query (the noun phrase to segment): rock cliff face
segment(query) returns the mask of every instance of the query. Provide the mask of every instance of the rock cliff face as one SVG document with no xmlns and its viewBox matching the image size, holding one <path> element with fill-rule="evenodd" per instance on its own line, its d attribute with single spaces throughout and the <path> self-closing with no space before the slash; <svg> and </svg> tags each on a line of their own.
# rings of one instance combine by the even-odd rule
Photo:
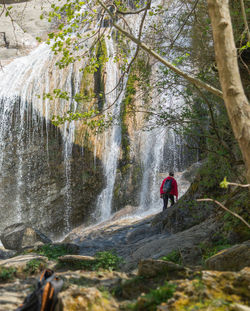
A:
<svg viewBox="0 0 250 311">
<path fill-rule="evenodd" d="M 42 14 L 48 15 L 47 14 L 50 10 L 52 3 L 60 3 L 56 0 L 51 1 L 29 0 L 5 0 L 0 2 L 0 4 L 13 5 L 10 11 L 10 16 L 1 15 L 0 22 L 0 59 L 3 64 L 6 63 L 12 59 L 18 57 L 28 54 L 32 48 L 36 47 L 37 45 L 36 37 L 41 37 L 45 39 L 48 32 L 53 30 L 55 27 L 55 23 L 48 23 L 47 18 L 39 19 Z"/>
<path fill-rule="evenodd" d="M 18 121 L 20 116 L 16 110 L 16 119 L 11 128 L 11 136 L 8 132 L 5 141 L 4 159 L 1 168 L 0 190 L 1 200 L 1 215 L 0 230 L 3 230 L 5 226 L 19 220 L 29 223 L 39 229 L 53 237 L 59 237 L 76 224 L 80 224 L 89 220 L 91 212 L 95 208 L 96 198 L 96 193 L 100 192 L 102 186 L 102 182 L 101 178 L 102 174 L 101 162 L 97 158 L 95 168 L 94 163 L 93 153 L 85 147 L 83 155 L 81 147 L 77 145 L 73 145 L 72 150 L 72 155 L 69 160 L 64 158 L 65 146 L 60 131 L 50 124 L 38 127 L 29 127 L 31 123 L 27 123 L 23 129 Z"/>
</svg>

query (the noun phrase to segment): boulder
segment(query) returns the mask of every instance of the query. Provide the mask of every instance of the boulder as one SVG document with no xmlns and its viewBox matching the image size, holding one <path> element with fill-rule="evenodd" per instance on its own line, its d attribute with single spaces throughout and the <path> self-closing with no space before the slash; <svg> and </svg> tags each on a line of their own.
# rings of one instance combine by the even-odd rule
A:
<svg viewBox="0 0 250 311">
<path fill-rule="evenodd" d="M 16 251 L 11 250 L 7 250 L 3 247 L 0 247 L 0 260 L 7 259 L 15 256 L 16 255 Z"/>
<path fill-rule="evenodd" d="M 229 248 L 218 253 L 208 259 L 207 258 L 206 264 L 208 268 L 212 270 L 225 271 L 238 271 L 244 268 L 245 267 L 250 266 L 250 240 L 240 244 L 234 245 L 233 247 Z"/>
<path fill-rule="evenodd" d="M 182 263 L 185 265 L 193 266 L 194 265 L 198 265 L 202 263 L 202 252 L 199 246 L 190 246 L 192 247 L 188 247 L 180 248 L 181 257 L 182 259 Z"/>
<path fill-rule="evenodd" d="M 28 254 L 26 255 L 22 255 L 11 258 L 4 260 L 0 260 L 0 266 L 5 267 L 11 267 L 19 269 L 23 269 L 26 267 L 27 263 L 33 260 L 41 261 L 45 263 L 48 261 L 47 257 L 38 255 L 36 254 Z"/>
<path fill-rule="evenodd" d="M 168 208 L 162 212 L 158 214 L 153 218 L 151 223 L 153 227 L 158 227 L 161 232 L 178 233 L 190 228 L 201 223 L 207 219 L 212 215 L 215 210 L 214 204 L 209 202 L 203 202 L 199 203 L 194 200 L 189 200 L 191 198 L 183 197 L 173 206 Z"/>
<path fill-rule="evenodd" d="M 92 263 L 96 262 L 96 260 L 95 258 L 90 256 L 72 255 L 66 255 L 64 256 L 58 257 L 58 261 L 61 263 L 69 265 L 73 265 L 81 263 Z"/>
<path fill-rule="evenodd" d="M 139 276 L 150 277 L 155 277 L 155 276 L 164 274 L 173 273 L 173 272 L 179 274 L 179 272 L 186 272 L 186 268 L 182 266 L 169 261 L 157 260 L 150 259 L 140 260 L 138 267 L 138 274 Z"/>
<path fill-rule="evenodd" d="M 119 309 L 115 301 L 111 297 L 107 298 L 101 292 L 95 288 L 91 287 L 87 288 L 79 288 L 75 287 L 62 292 L 58 296 L 61 301 L 63 310 L 84 310 L 89 311 L 93 310 L 104 311 L 114 311 Z"/>
<path fill-rule="evenodd" d="M 31 247 L 35 245 L 37 242 L 41 242 L 47 244 L 53 242 L 42 233 L 36 229 L 34 229 L 28 225 L 24 223 L 18 223 L 9 226 L 6 228 L 4 230 L 0 237 L 1 241 L 3 245 L 6 249 L 15 250 L 19 251 L 25 248 Z"/>
<path fill-rule="evenodd" d="M 234 311 L 250 311 L 250 307 L 240 304 L 236 304 L 238 303 L 234 304 L 231 306 L 231 310 Z"/>
</svg>

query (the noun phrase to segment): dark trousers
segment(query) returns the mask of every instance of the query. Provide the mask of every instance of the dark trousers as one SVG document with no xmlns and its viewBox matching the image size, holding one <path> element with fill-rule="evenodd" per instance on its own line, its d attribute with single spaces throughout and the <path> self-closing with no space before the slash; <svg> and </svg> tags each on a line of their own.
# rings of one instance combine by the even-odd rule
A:
<svg viewBox="0 0 250 311">
<path fill-rule="evenodd" d="M 163 201 L 164 203 L 163 210 L 167 209 L 168 202 L 168 198 L 169 198 L 171 202 L 171 206 L 174 205 L 175 201 L 174 203 L 174 195 L 170 194 L 163 194 Z"/>
</svg>

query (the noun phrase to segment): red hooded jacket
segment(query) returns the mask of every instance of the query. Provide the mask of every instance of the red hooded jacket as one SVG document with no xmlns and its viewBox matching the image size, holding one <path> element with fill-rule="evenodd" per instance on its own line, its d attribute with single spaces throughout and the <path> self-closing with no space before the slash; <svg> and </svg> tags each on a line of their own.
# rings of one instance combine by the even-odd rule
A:
<svg viewBox="0 0 250 311">
<path fill-rule="evenodd" d="M 173 194 L 172 195 L 176 196 L 177 200 L 178 198 L 178 189 L 176 180 L 174 178 L 170 176 L 168 176 L 168 177 L 164 179 L 160 188 L 160 194 L 161 194 L 165 193 L 163 191 L 163 186 L 166 180 L 168 179 L 172 179 L 172 181 L 171 190 L 169 194 Z"/>
</svg>

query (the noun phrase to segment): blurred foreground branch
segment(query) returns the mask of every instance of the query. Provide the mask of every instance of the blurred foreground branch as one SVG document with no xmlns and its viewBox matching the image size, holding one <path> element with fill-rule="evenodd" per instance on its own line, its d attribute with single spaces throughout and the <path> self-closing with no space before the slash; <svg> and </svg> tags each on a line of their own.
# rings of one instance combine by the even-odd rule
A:
<svg viewBox="0 0 250 311">
<path fill-rule="evenodd" d="M 227 208 L 221 203 L 216 200 L 208 198 L 204 199 L 197 199 L 198 202 L 213 202 L 215 203 L 228 212 L 239 219 L 250 229 L 250 227 L 249 223 L 245 220 L 239 215 L 238 214 L 233 212 Z"/>
</svg>

